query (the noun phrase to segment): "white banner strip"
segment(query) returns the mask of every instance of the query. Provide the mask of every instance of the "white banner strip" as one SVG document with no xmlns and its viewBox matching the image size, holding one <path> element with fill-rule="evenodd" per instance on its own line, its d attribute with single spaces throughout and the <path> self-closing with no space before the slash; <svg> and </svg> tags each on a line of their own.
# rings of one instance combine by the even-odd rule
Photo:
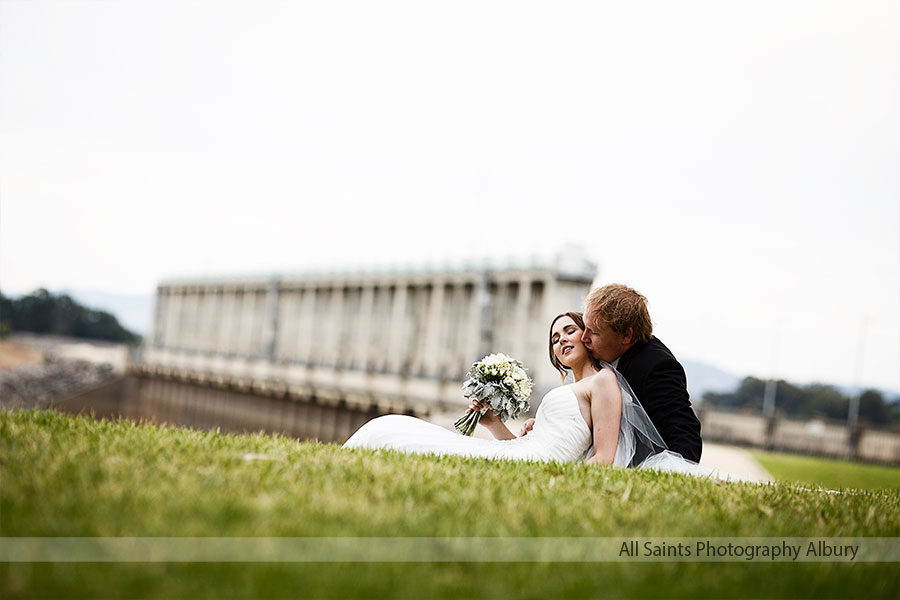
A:
<svg viewBox="0 0 900 600">
<path fill-rule="evenodd" d="M 900 562 L 900 537 L 788 538 L 764 537 L 719 538 L 683 537 L 621 538 L 599 537 L 220 537 L 0 537 L 0 562 L 847 562 Z"/>
</svg>

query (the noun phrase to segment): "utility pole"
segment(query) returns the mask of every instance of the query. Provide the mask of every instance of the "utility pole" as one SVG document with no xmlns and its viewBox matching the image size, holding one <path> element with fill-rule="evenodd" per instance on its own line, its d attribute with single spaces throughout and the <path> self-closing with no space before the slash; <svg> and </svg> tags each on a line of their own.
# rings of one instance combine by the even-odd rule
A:
<svg viewBox="0 0 900 600">
<path fill-rule="evenodd" d="M 861 433 L 858 422 L 859 406 L 861 391 L 862 374 L 864 362 L 865 337 L 868 318 L 864 315 L 861 319 L 853 384 L 855 389 L 851 395 L 849 403 L 847 420 L 848 438 L 848 454 L 850 459 L 857 459 L 859 443 L 861 437 Z"/>
<path fill-rule="evenodd" d="M 781 320 L 776 320 L 771 359 L 772 357 L 770 376 L 766 383 L 764 390 L 763 405 L 763 415 L 766 425 L 766 437 L 765 441 L 766 447 L 770 449 L 774 447 L 774 435 L 776 423 L 775 414 L 775 409 L 777 385 L 776 377 L 780 346 L 781 332 Z"/>
</svg>

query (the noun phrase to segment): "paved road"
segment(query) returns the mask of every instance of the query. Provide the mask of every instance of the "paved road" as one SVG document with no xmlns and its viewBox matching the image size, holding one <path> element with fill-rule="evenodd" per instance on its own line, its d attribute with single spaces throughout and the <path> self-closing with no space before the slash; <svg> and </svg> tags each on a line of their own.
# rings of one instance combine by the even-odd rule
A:
<svg viewBox="0 0 900 600">
<path fill-rule="evenodd" d="M 713 443 L 704 442 L 700 464 L 718 470 L 722 473 L 728 473 L 749 479 L 760 481 L 771 481 L 775 479 L 744 449 L 739 447 Z"/>
</svg>

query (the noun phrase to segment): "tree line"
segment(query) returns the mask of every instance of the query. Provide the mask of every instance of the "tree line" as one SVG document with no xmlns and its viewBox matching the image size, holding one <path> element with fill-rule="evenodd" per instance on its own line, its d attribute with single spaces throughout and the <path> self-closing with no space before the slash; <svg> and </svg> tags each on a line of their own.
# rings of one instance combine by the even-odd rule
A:
<svg viewBox="0 0 900 600">
<path fill-rule="evenodd" d="M 105 311 L 91 309 L 83 306 L 66 294 L 55 295 L 42 288 L 28 295 L 15 299 L 7 298 L 0 292 L 0 335 L 6 335 L 12 332 L 29 332 L 126 343 L 138 342 L 142 338 L 121 325 L 115 316 Z"/>
<path fill-rule="evenodd" d="M 850 397 L 833 386 L 821 384 L 814 384 L 799 386 L 780 379 L 776 383 L 775 404 L 776 412 L 789 417 L 803 419 L 819 417 L 837 420 L 847 420 L 848 416 Z M 753 377 L 746 377 L 735 391 L 726 393 L 716 392 L 706 392 L 703 396 L 703 402 L 711 406 L 735 409 L 747 409 L 761 414 L 766 381 Z M 869 389 L 862 392 L 859 397 L 859 419 L 869 424 L 896 428 L 900 427 L 900 402 L 888 402 L 880 391 Z"/>
</svg>

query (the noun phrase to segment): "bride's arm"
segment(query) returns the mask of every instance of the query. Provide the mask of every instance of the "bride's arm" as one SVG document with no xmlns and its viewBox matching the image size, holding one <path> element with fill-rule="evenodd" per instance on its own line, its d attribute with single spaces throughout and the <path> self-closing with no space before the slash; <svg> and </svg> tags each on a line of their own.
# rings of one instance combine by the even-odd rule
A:
<svg viewBox="0 0 900 600">
<path fill-rule="evenodd" d="M 496 423 L 491 425 L 486 425 L 495 438 L 501 440 L 505 440 L 516 439 L 517 436 L 512 433 L 505 424 L 497 419 Z"/>
<path fill-rule="evenodd" d="M 594 456 L 587 460 L 586 464 L 612 464 L 615 458 L 617 448 L 622 408 L 622 401 L 621 390 L 615 376 L 611 371 L 604 369 L 592 377 L 590 389 L 591 399 L 591 415 L 593 427 Z"/>
<path fill-rule="evenodd" d="M 479 423 L 484 426 L 490 431 L 494 438 L 501 440 L 505 440 L 516 439 L 516 437 L 500 419 L 489 408 L 481 418 Z M 483 405 L 474 399 L 469 407 L 473 410 L 480 409 Z"/>
</svg>

